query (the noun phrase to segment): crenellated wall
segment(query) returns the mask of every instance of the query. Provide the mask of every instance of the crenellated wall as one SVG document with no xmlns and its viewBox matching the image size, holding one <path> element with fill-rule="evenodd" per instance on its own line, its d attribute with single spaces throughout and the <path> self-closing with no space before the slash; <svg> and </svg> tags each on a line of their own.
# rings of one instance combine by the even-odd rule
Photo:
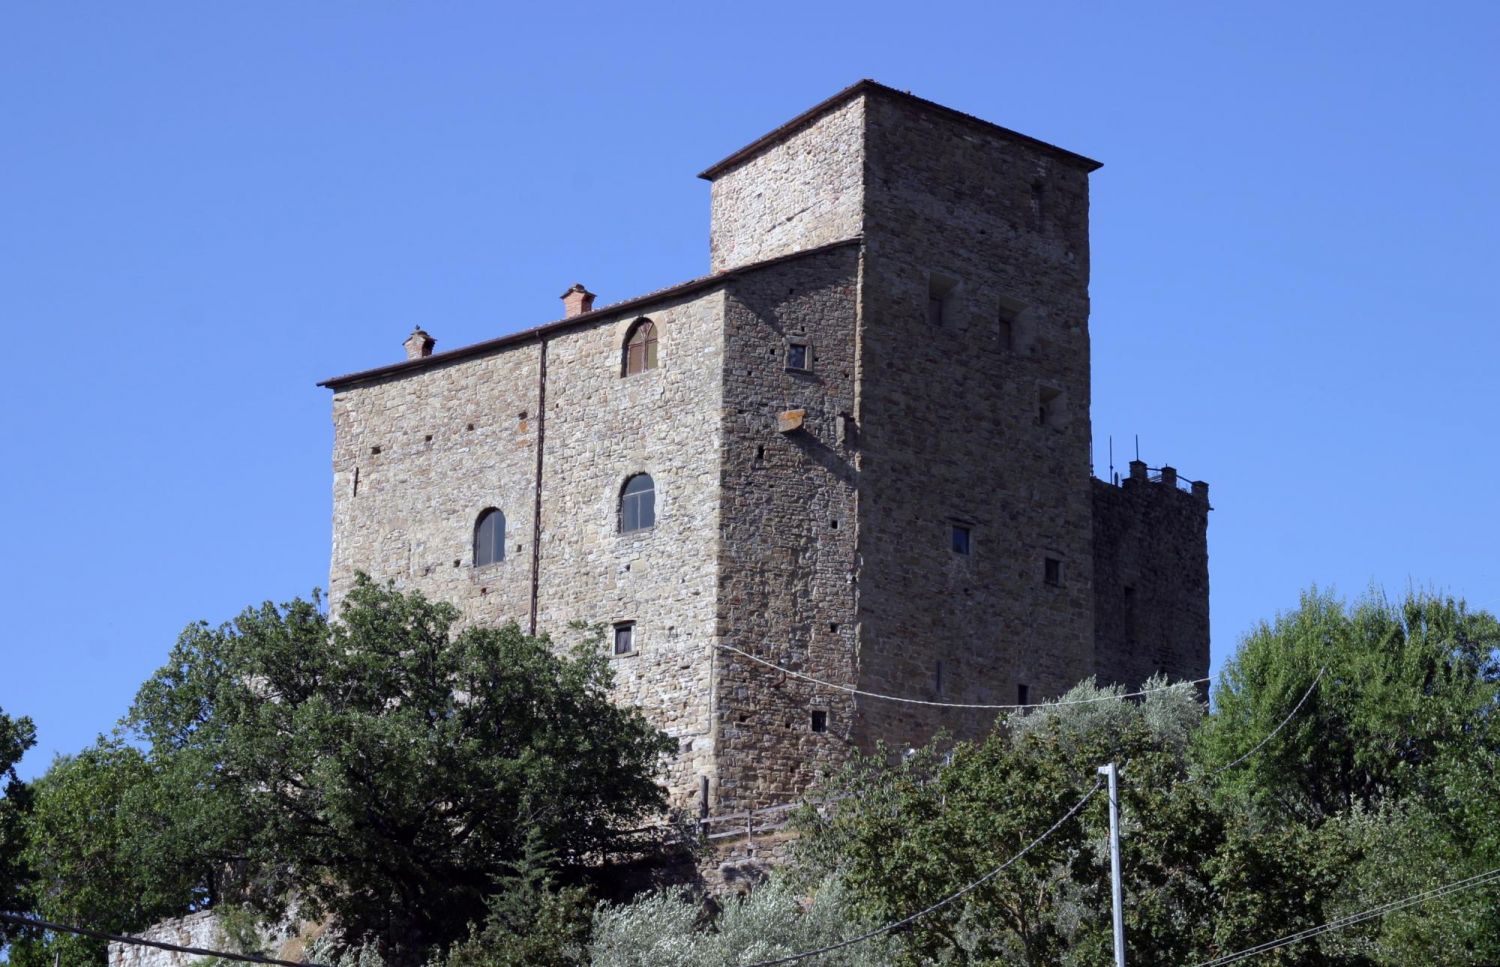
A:
<svg viewBox="0 0 1500 967">
<path fill-rule="evenodd" d="M 1142 461 L 1132 461 L 1129 476 L 1118 487 L 1095 479 L 1093 486 L 1096 670 L 1100 683 L 1136 686 L 1158 673 L 1175 678 L 1194 679 L 1206 676 L 1209 664 L 1208 557 L 1207 546 L 1208 484 L 1193 481 L 1185 492 L 1174 468 L 1165 467 L 1153 478 Z"/>
</svg>

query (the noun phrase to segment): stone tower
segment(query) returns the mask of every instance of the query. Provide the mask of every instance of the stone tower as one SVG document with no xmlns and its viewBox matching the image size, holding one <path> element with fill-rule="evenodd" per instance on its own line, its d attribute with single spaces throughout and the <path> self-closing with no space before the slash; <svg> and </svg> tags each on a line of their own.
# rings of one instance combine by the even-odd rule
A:
<svg viewBox="0 0 1500 967">
<path fill-rule="evenodd" d="M 846 89 L 702 173 L 712 183 L 711 275 L 600 309 L 576 295 L 563 320 L 477 345 L 432 355 L 430 338 L 404 362 L 335 379 L 335 515 L 330 591 L 335 603 L 357 569 L 456 603 L 473 622 L 511 621 L 560 636 L 575 618 L 612 625 L 619 699 L 638 704 L 681 743 L 666 780 L 676 802 L 729 810 L 791 800 L 858 747 L 918 744 L 939 727 L 967 736 L 989 728 L 996 713 L 861 697 L 850 689 L 931 702 L 1006 704 L 1052 697 L 1089 675 L 1134 684 L 1155 671 L 1196 679 L 1208 669 L 1206 485 L 1184 494 L 1167 468 L 1153 481 L 1143 466 L 1120 488 L 1090 475 L 1087 179 L 1097 162 L 867 80 Z"/>
</svg>

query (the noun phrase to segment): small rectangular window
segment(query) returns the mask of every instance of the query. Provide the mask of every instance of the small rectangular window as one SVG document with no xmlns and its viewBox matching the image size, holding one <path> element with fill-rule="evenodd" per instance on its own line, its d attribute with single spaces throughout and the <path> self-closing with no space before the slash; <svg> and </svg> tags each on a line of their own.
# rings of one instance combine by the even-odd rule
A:
<svg viewBox="0 0 1500 967">
<path fill-rule="evenodd" d="M 1030 705 L 1029 687 L 1027 684 L 1017 684 L 1017 705 Z"/>
<path fill-rule="evenodd" d="M 1124 586 L 1124 609 L 1123 622 L 1126 641 L 1131 644 L 1135 644 L 1137 636 L 1136 627 L 1136 594 L 1134 586 Z"/>
<path fill-rule="evenodd" d="M 944 680 L 943 675 L 944 669 L 943 662 L 939 660 L 934 663 L 934 690 L 936 695 L 940 697 L 943 695 Z"/>
<path fill-rule="evenodd" d="M 1062 391 L 1054 387 L 1046 386 L 1038 386 L 1038 397 L 1037 425 L 1047 427 L 1061 427 L 1064 422 L 1063 398 Z"/>
<path fill-rule="evenodd" d="M 1017 312 L 1009 306 L 1002 305 L 999 311 L 998 322 L 998 339 L 1000 348 L 1005 351 L 1013 351 L 1015 347 L 1015 328 Z"/>
<path fill-rule="evenodd" d="M 813 710 L 810 717 L 811 719 L 810 723 L 811 731 L 815 733 L 823 733 L 827 731 L 827 712 L 823 710 Z"/>
<path fill-rule="evenodd" d="M 971 544 L 971 532 L 969 527 L 953 523 L 951 527 L 951 548 L 954 553 L 966 556 L 970 554 Z"/>
<path fill-rule="evenodd" d="M 624 623 L 614 626 L 614 655 L 624 655 L 633 653 L 635 649 L 634 640 L 634 623 Z"/>
<path fill-rule="evenodd" d="M 940 327 L 952 321 L 952 298 L 957 287 L 957 280 L 934 272 L 929 274 L 929 280 L 926 315 L 928 324 L 934 327 Z"/>
<path fill-rule="evenodd" d="M 1044 583 L 1050 586 L 1061 586 L 1062 582 L 1062 561 L 1048 556 L 1044 561 Z"/>
<path fill-rule="evenodd" d="M 811 369 L 811 353 L 808 344 L 801 342 L 788 342 L 786 369 L 805 371 Z"/>
</svg>

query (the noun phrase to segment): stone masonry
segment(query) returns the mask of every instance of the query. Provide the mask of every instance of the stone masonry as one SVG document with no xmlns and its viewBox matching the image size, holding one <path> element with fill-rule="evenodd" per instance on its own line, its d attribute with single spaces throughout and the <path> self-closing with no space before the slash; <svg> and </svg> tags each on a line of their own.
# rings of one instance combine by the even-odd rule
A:
<svg viewBox="0 0 1500 967">
<path fill-rule="evenodd" d="M 1091 477 L 1088 180 L 1097 162 L 867 80 L 843 91 L 702 173 L 712 183 L 711 275 L 599 309 L 581 285 L 567 290 L 563 320 L 437 355 L 424 331 L 407 339 L 407 361 L 326 381 L 334 393 L 334 528 L 329 594 L 335 607 L 358 570 L 457 604 L 470 622 L 510 622 L 566 641 L 572 621 L 631 627 L 633 648 L 615 657 L 618 700 L 639 706 L 680 744 L 663 777 L 676 806 L 726 812 L 792 800 L 859 749 L 920 744 L 941 727 L 966 738 L 991 728 L 995 714 L 893 702 L 814 684 L 777 668 L 859 690 L 937 702 L 1006 704 L 1054 697 L 1086 677 L 1133 685 L 1156 673 L 1199 679 L 1208 668 L 1207 485 L 1182 492 L 1170 467 L 1153 479 L 1141 464 L 1120 487 Z M 621 533 L 624 482 L 644 472 L 654 481 L 654 526 Z M 489 508 L 504 512 L 504 559 L 474 567 L 475 522 Z M 656 366 L 627 375 L 625 341 L 648 319 L 656 332 Z"/>
</svg>

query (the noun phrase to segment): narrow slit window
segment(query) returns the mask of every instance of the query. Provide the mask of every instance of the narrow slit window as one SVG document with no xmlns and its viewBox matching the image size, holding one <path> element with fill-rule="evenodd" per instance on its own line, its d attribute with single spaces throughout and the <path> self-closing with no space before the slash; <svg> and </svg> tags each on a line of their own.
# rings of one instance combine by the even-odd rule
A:
<svg viewBox="0 0 1500 967">
<path fill-rule="evenodd" d="M 1060 389 L 1048 386 L 1038 386 L 1037 421 L 1038 426 L 1057 428 L 1063 427 L 1065 420 L 1064 395 Z"/>
<path fill-rule="evenodd" d="M 1018 313 L 1013 307 L 1002 305 L 998 313 L 997 330 L 999 346 L 1001 350 L 1009 352 L 1015 350 L 1016 326 Z"/>
<path fill-rule="evenodd" d="M 476 522 L 473 543 L 473 560 L 475 568 L 503 561 L 505 557 L 505 532 L 506 524 L 504 515 L 499 509 L 489 508 L 482 512 Z"/>
<path fill-rule="evenodd" d="M 934 328 L 939 328 L 952 321 L 953 311 L 953 298 L 957 285 L 957 280 L 935 272 L 929 274 L 926 313 L 927 323 Z"/>
</svg>

